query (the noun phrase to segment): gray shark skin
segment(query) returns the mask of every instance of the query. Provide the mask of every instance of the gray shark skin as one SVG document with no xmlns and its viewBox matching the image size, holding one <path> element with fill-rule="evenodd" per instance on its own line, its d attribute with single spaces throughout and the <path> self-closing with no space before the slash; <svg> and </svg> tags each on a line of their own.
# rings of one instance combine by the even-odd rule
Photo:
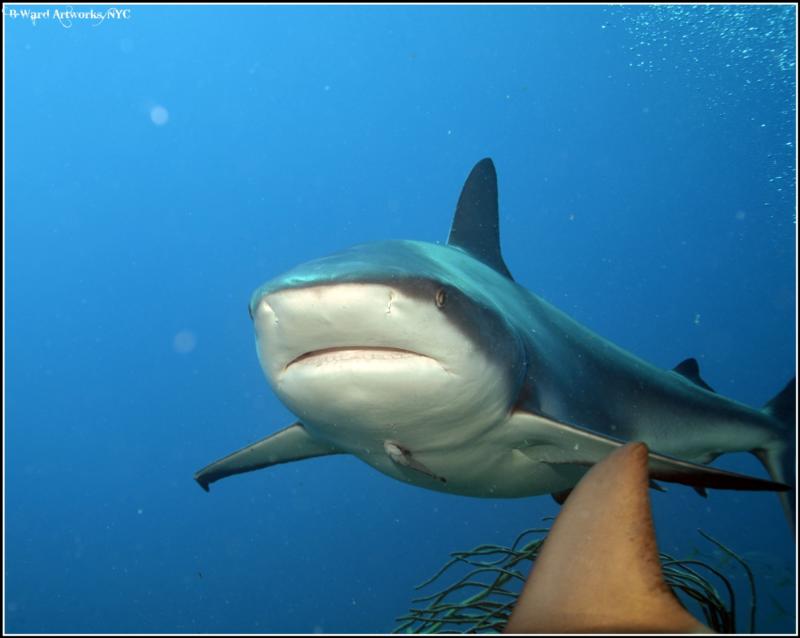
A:
<svg viewBox="0 0 800 638">
<path fill-rule="evenodd" d="M 760 410 L 718 395 L 701 379 L 696 360 L 688 358 L 671 371 L 657 368 L 590 331 L 514 281 L 500 253 L 496 172 L 488 157 L 475 165 L 460 195 L 447 245 L 401 240 L 366 243 L 303 264 L 265 283 L 253 293 L 248 310 L 255 326 L 257 355 L 270 386 L 299 421 L 200 470 L 194 477 L 203 488 L 224 477 L 285 462 L 341 453 L 351 454 L 391 477 L 426 488 L 475 497 L 521 497 L 550 493 L 561 502 L 590 467 L 629 440 L 647 444 L 649 477 L 693 486 L 703 496 L 706 488 L 779 491 L 788 518 L 794 520 L 796 403 L 794 379 Z M 752 451 L 767 468 L 771 481 L 725 471 L 705 465 L 723 453 Z"/>
</svg>

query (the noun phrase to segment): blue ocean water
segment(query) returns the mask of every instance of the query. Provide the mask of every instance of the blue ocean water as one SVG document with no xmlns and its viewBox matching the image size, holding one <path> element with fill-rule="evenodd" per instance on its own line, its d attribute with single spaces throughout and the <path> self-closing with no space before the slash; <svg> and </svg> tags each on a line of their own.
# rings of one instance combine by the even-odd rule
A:
<svg viewBox="0 0 800 638">
<path fill-rule="evenodd" d="M 246 305 L 254 288 L 293 265 L 363 241 L 405 238 L 444 242 L 460 187 L 474 162 L 491 155 L 499 173 L 503 254 L 516 280 L 605 337 L 664 368 L 696 356 L 706 380 L 722 394 L 755 406 L 771 398 L 796 372 L 795 9 L 791 6 L 259 6 L 229 7 L 125 6 L 126 14 L 50 5 L 35 19 L 21 6 L 4 6 L 6 79 L 5 322 L 5 630 L 11 632 L 390 632 L 420 583 L 457 551 L 483 543 L 510 544 L 518 532 L 558 512 L 550 497 L 486 501 L 430 492 L 394 481 L 353 458 L 333 457 L 288 464 L 223 481 L 207 495 L 191 479 L 196 469 L 293 421 L 267 386 L 256 358 Z M 797 549 L 774 494 L 712 491 L 706 500 L 680 485 L 652 496 L 661 550 L 725 562 L 695 530 L 702 528 L 747 558 L 758 578 L 758 631 L 795 631 Z M 745 454 L 719 458 L 718 467 L 765 476 L 757 460 Z M 745 593 L 745 576 L 728 562 L 723 569 Z"/>
</svg>

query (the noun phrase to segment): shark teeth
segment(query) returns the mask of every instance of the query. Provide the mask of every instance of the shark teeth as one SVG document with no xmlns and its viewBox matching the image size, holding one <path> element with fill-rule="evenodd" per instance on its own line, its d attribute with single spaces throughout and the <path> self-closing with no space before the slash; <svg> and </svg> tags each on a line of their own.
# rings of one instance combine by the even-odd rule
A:
<svg viewBox="0 0 800 638">
<path fill-rule="evenodd" d="M 326 364 L 353 361 L 371 361 L 400 360 L 415 357 L 429 358 L 416 352 L 397 348 L 384 347 L 348 346 L 347 347 L 327 348 L 306 352 L 289 362 L 286 368 L 299 364 L 321 366 Z"/>
</svg>

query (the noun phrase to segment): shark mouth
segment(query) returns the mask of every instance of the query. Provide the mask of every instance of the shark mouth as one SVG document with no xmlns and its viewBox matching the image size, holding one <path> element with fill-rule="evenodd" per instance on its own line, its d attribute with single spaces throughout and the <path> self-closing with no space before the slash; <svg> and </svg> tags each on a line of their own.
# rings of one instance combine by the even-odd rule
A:
<svg viewBox="0 0 800 638">
<path fill-rule="evenodd" d="M 368 364 L 372 362 L 400 362 L 412 360 L 426 360 L 439 366 L 436 360 L 420 353 L 400 348 L 363 346 L 345 346 L 320 349 L 306 352 L 287 363 L 285 369 L 299 365 L 319 367 L 332 364 Z"/>
</svg>

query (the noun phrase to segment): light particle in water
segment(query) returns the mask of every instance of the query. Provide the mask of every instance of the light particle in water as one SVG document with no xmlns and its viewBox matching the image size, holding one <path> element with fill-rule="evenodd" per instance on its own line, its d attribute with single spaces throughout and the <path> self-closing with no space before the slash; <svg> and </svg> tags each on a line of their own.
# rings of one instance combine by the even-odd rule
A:
<svg viewBox="0 0 800 638">
<path fill-rule="evenodd" d="M 173 340 L 173 349 L 179 354 L 189 354 L 195 349 L 197 341 L 195 334 L 192 332 L 184 329 L 176 334 Z"/>
<path fill-rule="evenodd" d="M 168 122 L 169 118 L 169 113 L 167 109 L 160 105 L 158 105 L 153 107 L 150 111 L 150 116 L 151 120 L 155 125 L 159 126 L 163 126 Z"/>
</svg>

